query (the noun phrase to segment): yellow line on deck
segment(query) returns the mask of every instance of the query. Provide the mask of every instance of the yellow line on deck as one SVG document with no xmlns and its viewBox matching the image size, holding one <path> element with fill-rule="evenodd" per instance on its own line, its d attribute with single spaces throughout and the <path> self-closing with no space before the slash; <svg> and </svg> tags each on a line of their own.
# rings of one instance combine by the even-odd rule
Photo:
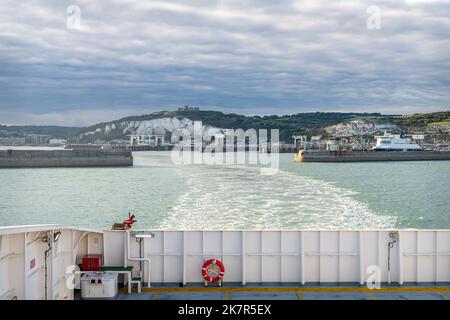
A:
<svg viewBox="0 0 450 320">
<path fill-rule="evenodd" d="M 226 300 L 230 300 L 230 292 L 227 291 L 226 294 Z"/>
<path fill-rule="evenodd" d="M 323 287 L 319 288 L 278 288 L 274 287 L 266 288 L 257 288 L 253 287 L 245 288 L 246 287 L 240 288 L 203 288 L 197 287 L 199 288 L 143 288 L 143 291 L 150 292 L 295 292 L 300 290 L 304 292 L 433 292 L 450 291 L 450 288 L 384 288 L 373 290 L 375 289 L 361 288 L 337 288 L 333 287 L 327 288 Z"/>
<path fill-rule="evenodd" d="M 447 295 L 442 292 L 438 292 L 438 290 L 436 293 L 446 300 L 450 300 L 450 299 Z"/>
<path fill-rule="evenodd" d="M 157 300 L 157 297 L 158 293 L 157 292 L 153 292 L 152 295 L 152 300 Z"/>
<path fill-rule="evenodd" d="M 303 297 L 301 293 L 302 292 L 296 291 L 296 294 L 298 298 L 298 300 L 303 300 Z"/>
<path fill-rule="evenodd" d="M 380 300 L 370 292 L 367 292 L 367 294 L 375 300 Z"/>
</svg>

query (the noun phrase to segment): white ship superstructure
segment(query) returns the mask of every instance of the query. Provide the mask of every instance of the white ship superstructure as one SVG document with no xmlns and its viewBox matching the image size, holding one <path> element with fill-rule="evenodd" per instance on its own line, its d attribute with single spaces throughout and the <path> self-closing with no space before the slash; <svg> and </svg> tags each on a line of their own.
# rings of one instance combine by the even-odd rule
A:
<svg viewBox="0 0 450 320">
<path fill-rule="evenodd" d="M 413 141 L 409 139 L 403 138 L 401 134 L 396 135 L 385 132 L 383 136 L 378 136 L 374 137 L 377 139 L 376 145 L 372 150 L 379 151 L 421 151 L 422 147 Z"/>
</svg>

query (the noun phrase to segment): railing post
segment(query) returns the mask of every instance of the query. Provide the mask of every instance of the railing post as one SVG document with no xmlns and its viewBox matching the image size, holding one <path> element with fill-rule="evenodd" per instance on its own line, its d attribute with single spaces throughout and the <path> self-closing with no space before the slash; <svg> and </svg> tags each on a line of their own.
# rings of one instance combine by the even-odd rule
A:
<svg viewBox="0 0 450 320">
<path fill-rule="evenodd" d="M 300 272 L 300 276 L 301 284 L 304 285 L 305 285 L 305 261 L 304 242 L 304 236 L 303 231 L 300 231 L 300 268 L 301 268 Z"/>
<path fill-rule="evenodd" d="M 401 234 L 399 230 L 398 233 L 398 262 L 399 280 L 399 285 L 403 285 L 403 259 L 402 244 L 402 240 L 400 234 Z"/>
<path fill-rule="evenodd" d="M 362 232 L 360 231 L 358 231 L 358 243 L 359 257 L 359 261 L 360 279 L 360 284 L 363 285 L 364 283 L 364 278 L 365 272 L 364 272 L 363 253 L 363 249 L 362 236 Z"/>
<path fill-rule="evenodd" d="M 242 285 L 245 285 L 246 283 L 246 257 L 245 238 L 245 231 L 241 231 L 241 252 L 242 274 Z"/>
<path fill-rule="evenodd" d="M 186 251 L 186 231 L 183 231 L 182 242 L 182 255 L 183 253 L 182 262 L 182 269 L 183 267 L 182 274 L 182 285 L 185 286 L 186 284 L 186 260 L 187 256 Z"/>
<path fill-rule="evenodd" d="M 28 232 L 24 232 L 24 268 L 23 272 L 24 276 L 24 299 L 27 300 L 28 296 L 27 287 L 29 286 L 27 285 L 28 279 L 27 275 L 28 269 L 28 251 L 27 240 Z"/>
</svg>

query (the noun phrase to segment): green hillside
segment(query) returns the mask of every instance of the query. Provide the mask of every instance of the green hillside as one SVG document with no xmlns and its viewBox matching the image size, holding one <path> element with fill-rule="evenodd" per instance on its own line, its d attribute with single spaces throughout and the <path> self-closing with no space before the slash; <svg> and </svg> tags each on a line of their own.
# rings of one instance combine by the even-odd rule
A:
<svg viewBox="0 0 450 320">
<path fill-rule="evenodd" d="M 429 125 L 444 124 L 450 122 L 450 110 L 445 112 L 439 112 L 419 114 L 401 116 L 393 117 L 392 122 L 402 127 L 421 127 Z"/>
<path fill-rule="evenodd" d="M 13 136 L 18 137 L 25 136 L 30 134 L 47 135 L 57 138 L 67 138 L 73 135 L 81 129 L 77 127 L 52 126 L 8 126 L 0 124 L 0 136 Z"/>
<path fill-rule="evenodd" d="M 328 112 L 300 113 L 291 115 L 253 116 L 248 116 L 231 113 L 227 114 L 217 111 L 187 110 L 189 111 L 178 111 L 170 112 L 166 111 L 153 113 L 145 115 L 128 117 L 105 123 L 102 123 L 82 129 L 77 135 L 78 136 L 88 132 L 94 132 L 99 128 L 109 125 L 119 126 L 127 122 L 152 120 L 163 118 L 176 118 L 181 119 L 186 118 L 195 121 L 202 121 L 204 125 L 227 129 L 242 129 L 246 130 L 251 128 L 256 129 L 280 129 L 280 140 L 286 140 L 290 139 L 292 135 L 305 134 L 318 134 L 322 133 L 324 127 L 346 121 L 358 118 L 375 117 L 383 117 L 378 113 L 336 113 Z M 101 133 L 96 133 L 89 136 L 86 141 L 98 139 L 108 140 L 122 138 L 126 136 L 122 129 L 108 132 L 107 136 Z"/>
<path fill-rule="evenodd" d="M 301 134 L 312 135 L 324 134 L 325 127 L 357 119 L 363 119 L 369 122 L 394 124 L 407 131 L 424 128 L 428 126 L 450 125 L 450 111 L 408 115 L 382 115 L 378 113 L 354 113 L 322 112 L 300 113 L 290 115 L 252 116 L 241 115 L 233 113 L 227 114 L 217 111 L 204 111 L 191 108 L 186 110 L 156 112 L 144 115 L 127 117 L 109 122 L 105 122 L 83 128 L 52 126 L 0 126 L 0 136 L 25 136 L 29 134 L 44 134 L 59 138 L 65 138 L 72 142 L 83 143 L 90 143 L 98 140 L 107 142 L 117 139 L 127 139 L 127 135 L 133 132 L 127 132 L 126 126 L 131 123 L 166 118 L 188 119 L 195 121 L 202 121 L 204 125 L 225 129 L 280 129 L 280 140 L 285 141 L 290 140 L 292 136 Z M 104 130 L 108 126 L 111 130 Z"/>
</svg>

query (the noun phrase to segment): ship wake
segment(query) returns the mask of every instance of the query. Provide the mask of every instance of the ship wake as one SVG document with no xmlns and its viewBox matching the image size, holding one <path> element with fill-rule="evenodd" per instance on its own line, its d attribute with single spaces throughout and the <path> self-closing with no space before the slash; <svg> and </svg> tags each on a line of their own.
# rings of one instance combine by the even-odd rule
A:
<svg viewBox="0 0 450 320">
<path fill-rule="evenodd" d="M 334 229 L 339 228 L 349 229 L 388 228 L 396 225 L 396 217 L 380 215 L 374 212 L 364 204 L 354 199 L 355 192 L 350 190 L 338 187 L 330 183 L 293 173 L 280 170 L 278 174 L 270 176 L 261 175 L 258 168 L 247 166 L 218 166 L 199 165 L 195 166 L 183 166 L 177 169 L 178 174 L 183 177 L 185 184 L 185 189 L 163 221 L 161 227 L 169 229 L 305 229 Z"/>
</svg>

